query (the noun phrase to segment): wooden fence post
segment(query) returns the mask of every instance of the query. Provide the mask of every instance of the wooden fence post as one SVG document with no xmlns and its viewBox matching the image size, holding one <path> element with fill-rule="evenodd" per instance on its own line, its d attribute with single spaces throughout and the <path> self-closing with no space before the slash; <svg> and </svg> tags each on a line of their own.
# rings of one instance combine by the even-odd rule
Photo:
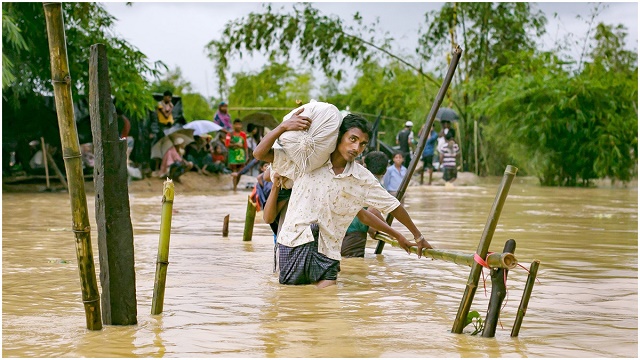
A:
<svg viewBox="0 0 640 360">
<path fill-rule="evenodd" d="M 100 277 L 102 289 L 102 316 L 104 324 L 113 325 L 133 325 L 137 323 L 137 311 L 135 277 L 133 230 L 131 221 L 128 188 L 128 176 L 126 158 L 127 143 L 119 138 L 118 125 L 112 102 L 106 48 L 104 44 L 95 44 L 90 47 L 89 85 L 90 114 L 94 148 L 95 161 L 94 172 L 96 219 L 97 226 L 100 264 Z"/>
<path fill-rule="evenodd" d="M 506 281 L 508 273 L 508 269 L 496 268 L 491 268 L 491 281 L 492 285 L 490 301 L 489 302 L 487 314 L 485 318 L 484 327 L 482 335 L 484 337 L 495 337 L 495 334 L 502 305 L 503 302 L 506 295 Z M 514 253 L 516 248 L 516 241 L 510 238 L 505 244 L 503 249 L 503 253 Z"/>
</svg>

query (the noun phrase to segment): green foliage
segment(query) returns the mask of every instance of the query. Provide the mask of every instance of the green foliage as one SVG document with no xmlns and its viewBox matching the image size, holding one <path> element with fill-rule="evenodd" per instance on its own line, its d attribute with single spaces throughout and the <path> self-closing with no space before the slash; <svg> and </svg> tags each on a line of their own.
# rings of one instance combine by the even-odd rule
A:
<svg viewBox="0 0 640 360">
<path fill-rule="evenodd" d="M 598 61 L 587 65 L 582 73 L 574 76 L 563 70 L 555 57 L 522 52 L 517 63 L 501 68 L 502 76 L 487 89 L 484 97 L 473 105 L 473 110 L 486 116 L 491 120 L 484 126 L 491 151 L 507 153 L 510 159 L 528 173 L 537 175 L 543 185 L 588 185 L 591 179 L 608 177 L 628 182 L 634 175 L 637 158 L 637 110 L 634 102 L 637 97 L 637 68 L 623 71 L 609 71 Z"/>
<path fill-rule="evenodd" d="M 88 87 L 90 46 L 97 43 L 106 44 L 112 90 L 112 94 L 121 101 L 126 113 L 135 118 L 145 118 L 147 109 L 154 106 L 147 77 L 155 77 L 164 66 L 160 61 L 149 65 L 147 57 L 136 48 L 123 39 L 114 35 L 112 29 L 115 19 L 99 3 L 62 3 L 70 71 L 75 97 L 88 95 Z M 11 36 L 3 36 L 3 70 L 6 70 L 5 61 L 13 65 L 13 69 L 9 68 L 9 76 L 3 84 L 3 94 L 4 98 L 13 97 L 13 105 L 19 104 L 18 98 L 37 96 L 37 93 L 52 94 L 49 50 L 44 13 L 42 3 L 3 3 L 3 35 L 6 28 Z M 16 28 L 23 37 L 24 43 L 20 42 L 16 36 Z M 10 20 L 5 24 L 4 19 Z"/>
<path fill-rule="evenodd" d="M 469 312 L 465 321 L 463 328 L 467 327 L 468 325 L 473 324 L 474 328 L 474 331 L 470 334 L 472 335 L 476 335 L 482 332 L 485 324 L 479 312 L 474 310 Z"/>
<path fill-rule="evenodd" d="M 292 109 L 297 107 L 296 100 L 300 100 L 304 103 L 309 102 L 313 78 L 311 74 L 307 72 L 297 72 L 287 64 L 276 63 L 272 63 L 264 66 L 260 72 L 237 73 L 233 74 L 233 85 L 230 89 L 229 96 L 229 103 L 234 107 L 289 107 Z M 290 111 L 271 111 L 276 119 L 280 119 Z"/>
<path fill-rule="evenodd" d="M 390 53 L 388 45 L 391 39 L 386 35 L 376 35 L 375 26 L 365 28 L 358 13 L 353 16 L 357 27 L 347 27 L 339 17 L 322 15 L 309 4 L 296 5 L 290 14 L 275 13 L 268 5 L 262 13 L 254 13 L 226 24 L 221 40 L 213 40 L 208 46 L 211 58 L 215 60 L 222 91 L 226 91 L 226 68 L 233 57 L 259 52 L 269 56 L 273 63 L 287 63 L 291 51 L 299 51 L 303 60 L 322 69 L 330 80 L 322 87 L 323 99 L 343 109 L 348 105 L 353 111 L 390 116 L 422 123 L 435 97 L 434 83 L 441 84 L 421 69 L 432 60 L 442 68 L 446 63 L 435 56 L 458 45 L 464 50 L 460 65 L 443 106 L 454 107 L 461 117 L 458 126 L 466 169 L 473 168 L 473 121 L 479 121 L 481 162 L 485 175 L 499 175 L 508 163 L 518 166 L 523 174 L 536 175 L 544 185 L 588 185 L 591 179 L 607 177 L 627 181 L 637 173 L 637 53 L 623 50 L 626 31 L 623 27 L 600 24 L 587 34 L 584 48 L 577 71 L 568 67 L 578 62 L 560 58 L 560 49 L 543 53 L 536 48 L 536 40 L 545 33 L 546 17 L 530 3 L 446 3 L 441 9 L 426 14 L 426 29 L 420 36 L 418 53 L 420 66 L 409 64 L 403 57 Z M 275 66 L 267 72 L 266 67 L 261 74 L 237 74 L 229 98 L 234 105 L 261 104 L 265 106 L 282 106 L 300 95 L 287 95 L 287 91 L 297 91 L 296 83 L 288 87 L 277 81 L 283 77 L 290 79 L 287 66 Z M 343 91 L 337 86 L 342 73 L 334 67 L 347 61 L 357 65 L 359 73 L 355 84 Z M 384 140 L 393 143 L 393 137 L 402 126 L 401 121 L 383 120 L 381 129 L 386 132 Z M 385 66 L 377 57 L 381 53 L 396 60 Z M 598 12 L 598 7 L 591 18 L 592 23 Z"/>
<path fill-rule="evenodd" d="M 226 93 L 227 80 L 226 71 L 230 59 L 235 56 L 241 57 L 246 53 L 261 52 L 268 55 L 271 60 L 277 62 L 286 62 L 293 51 L 297 50 L 303 60 L 313 66 L 318 64 L 327 76 L 341 80 L 343 71 L 335 68 L 335 64 L 342 64 L 348 61 L 351 64 L 370 61 L 375 53 L 371 47 L 387 51 L 390 39 L 384 39 L 380 46 L 373 44 L 374 38 L 372 34 L 370 40 L 364 40 L 363 31 L 374 34 L 375 24 L 368 28 L 362 26 L 359 14 L 355 14 L 356 27 L 346 25 L 340 17 L 323 15 L 309 3 L 295 4 L 292 14 L 285 14 L 274 12 L 270 5 L 266 6 L 263 13 L 253 13 L 226 24 L 220 40 L 212 40 L 207 46 L 210 57 L 216 62 L 216 71 L 219 79 L 221 92 Z"/>
<path fill-rule="evenodd" d="M 211 106 L 209 102 L 205 98 L 205 97 L 198 93 L 188 93 L 182 95 L 183 110 L 184 116 L 187 122 L 194 120 L 212 120 L 214 115 L 214 111 Z"/>
<path fill-rule="evenodd" d="M 327 89 L 327 101 L 336 105 L 342 110 L 348 105 L 352 111 L 373 114 L 381 113 L 386 116 L 413 121 L 418 124 L 424 123 L 436 94 L 435 89 L 427 86 L 424 78 L 416 76 L 414 71 L 405 68 L 396 62 L 383 67 L 375 62 L 361 64 L 358 68 L 359 73 L 355 83 L 343 94 L 333 94 Z M 381 119 L 380 127 L 386 133 L 380 138 L 391 146 L 395 145 L 395 135 L 405 126 L 403 121 L 387 119 Z M 421 128 L 417 127 L 414 131 L 416 135 Z"/>
</svg>

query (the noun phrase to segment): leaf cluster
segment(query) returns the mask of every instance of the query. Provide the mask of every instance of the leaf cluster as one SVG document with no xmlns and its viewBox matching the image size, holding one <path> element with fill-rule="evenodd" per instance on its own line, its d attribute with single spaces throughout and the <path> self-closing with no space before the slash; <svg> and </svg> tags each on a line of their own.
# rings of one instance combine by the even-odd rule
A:
<svg viewBox="0 0 640 360">
<path fill-rule="evenodd" d="M 135 118 L 143 118 L 146 114 L 147 109 L 154 106 L 147 77 L 156 77 L 165 66 L 162 62 L 149 63 L 148 58 L 135 47 L 113 32 L 114 17 L 107 12 L 100 3 L 62 3 L 70 71 L 75 97 L 88 95 L 88 89 L 90 46 L 97 43 L 106 44 L 112 92 L 126 113 Z M 6 67 L 3 61 L 3 71 L 8 71 L 3 87 L 4 98 L 14 97 L 13 105 L 19 105 L 18 98 L 33 96 L 37 94 L 52 94 L 49 51 L 44 13 L 42 3 L 4 3 L 2 4 L 3 18 L 11 20 L 5 24 L 3 20 L 3 30 L 7 27 L 9 36 L 3 36 L 3 59 L 8 61 L 13 66 Z M 20 34 L 24 42 L 20 41 L 16 34 Z"/>
</svg>

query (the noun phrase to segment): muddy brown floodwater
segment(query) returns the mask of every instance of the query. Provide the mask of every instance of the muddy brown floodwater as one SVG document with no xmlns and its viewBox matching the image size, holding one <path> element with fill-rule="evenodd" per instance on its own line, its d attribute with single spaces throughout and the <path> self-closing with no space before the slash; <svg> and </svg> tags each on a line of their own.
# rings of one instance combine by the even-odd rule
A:
<svg viewBox="0 0 640 360">
<path fill-rule="evenodd" d="M 414 257 L 388 245 L 380 257 L 373 254 L 374 241 L 369 242 L 365 259 L 344 259 L 337 286 L 320 291 L 311 286 L 282 287 L 273 273 L 273 238 L 267 224 L 256 224 L 253 242 L 241 242 L 247 192 L 203 194 L 176 193 L 164 313 L 158 316 L 150 316 L 162 194 L 131 194 L 132 220 L 134 226 L 138 313 L 138 326 L 105 326 L 102 331 L 87 331 L 85 325 L 67 193 L 2 194 L 2 356 L 9 357 L 348 357 L 638 357 L 638 189 L 582 189 L 538 187 L 516 178 L 506 202 L 490 251 L 501 251 L 507 238 L 517 239 L 517 257 L 527 268 L 533 259 L 541 259 L 540 273 L 519 338 L 509 337 L 527 275 L 522 268 L 509 272 L 508 298 L 495 339 L 449 333 L 469 274 L 469 267 Z M 476 248 L 500 180 L 485 185 L 462 187 L 413 187 L 408 190 L 407 209 L 435 247 L 472 253 Z M 471 308 L 485 316 L 488 300 L 481 285 Z M 89 194 L 95 262 L 99 270 L 93 194 Z M 229 238 L 221 238 L 222 219 L 231 213 Z"/>
</svg>

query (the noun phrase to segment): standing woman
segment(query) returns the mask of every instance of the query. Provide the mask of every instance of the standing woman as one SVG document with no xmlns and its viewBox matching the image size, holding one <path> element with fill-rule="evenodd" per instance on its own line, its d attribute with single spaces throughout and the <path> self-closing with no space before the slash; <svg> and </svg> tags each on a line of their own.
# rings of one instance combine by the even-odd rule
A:
<svg viewBox="0 0 640 360">
<path fill-rule="evenodd" d="M 223 101 L 218 105 L 218 110 L 214 116 L 214 122 L 223 128 L 221 131 L 228 133 L 232 131 L 231 118 L 228 112 L 228 107 L 227 103 Z"/>
</svg>

